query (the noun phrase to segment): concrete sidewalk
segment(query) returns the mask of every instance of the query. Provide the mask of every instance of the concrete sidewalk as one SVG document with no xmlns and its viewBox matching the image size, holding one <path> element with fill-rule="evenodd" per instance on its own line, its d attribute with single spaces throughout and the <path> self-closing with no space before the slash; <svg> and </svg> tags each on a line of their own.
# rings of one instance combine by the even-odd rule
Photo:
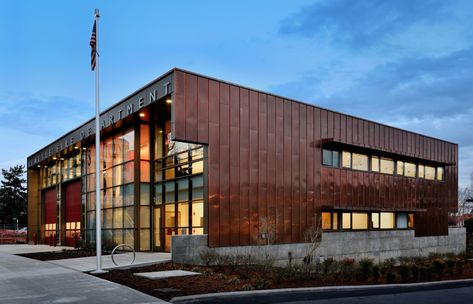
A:
<svg viewBox="0 0 473 304">
<path fill-rule="evenodd" d="M 53 264 L 4 253 L 0 253 L 0 303 L 4 304 L 41 303 L 114 303 L 169 303 L 130 288 L 73 270 L 58 266 Z"/>
<path fill-rule="evenodd" d="M 171 254 L 164 252 L 136 252 L 136 258 L 133 264 L 129 265 L 133 259 L 133 254 L 131 253 L 115 254 L 115 260 L 118 266 L 112 263 L 111 255 L 102 255 L 102 269 L 128 268 L 144 266 L 158 263 L 171 262 Z M 0 253 L 15 254 L 22 254 L 44 252 L 50 252 L 66 250 L 73 250 L 76 248 L 61 246 L 54 247 L 47 245 L 11 244 L 13 245 L 0 245 Z M 49 263 L 75 270 L 82 272 L 89 272 L 96 269 L 96 259 L 95 255 L 90 257 L 84 257 L 49 261 Z"/>
<path fill-rule="evenodd" d="M 136 252 L 136 258 L 133 264 L 130 264 L 133 259 L 133 253 L 114 254 L 114 258 L 118 266 L 112 263 L 111 255 L 106 255 L 102 256 L 102 268 L 105 269 L 124 268 L 137 267 L 160 263 L 171 262 L 171 253 L 155 252 Z M 89 272 L 96 269 L 96 259 L 95 255 L 90 257 L 74 258 L 70 259 L 54 260 L 48 262 L 59 266 L 83 272 Z"/>
<path fill-rule="evenodd" d="M 66 250 L 71 250 L 75 249 L 73 247 L 59 246 L 39 245 L 17 244 L 7 244 L 3 245 L 0 245 L 0 253 L 15 254 L 23 254 L 43 252 L 50 252 Z"/>
</svg>

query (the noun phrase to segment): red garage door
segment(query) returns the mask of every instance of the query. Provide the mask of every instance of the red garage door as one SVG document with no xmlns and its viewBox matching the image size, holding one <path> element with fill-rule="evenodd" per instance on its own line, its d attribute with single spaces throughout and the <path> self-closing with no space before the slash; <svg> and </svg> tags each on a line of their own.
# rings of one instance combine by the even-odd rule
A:
<svg viewBox="0 0 473 304">
<path fill-rule="evenodd" d="M 81 204 L 81 190 L 80 181 L 69 184 L 65 186 L 65 206 L 66 234 L 66 246 L 77 246 L 77 243 L 80 238 Z"/>
<path fill-rule="evenodd" d="M 45 243 L 52 245 L 56 234 L 56 193 L 55 189 L 50 189 L 45 191 L 44 196 L 44 203 L 45 221 L 45 225 L 44 229 L 45 233 Z"/>
</svg>

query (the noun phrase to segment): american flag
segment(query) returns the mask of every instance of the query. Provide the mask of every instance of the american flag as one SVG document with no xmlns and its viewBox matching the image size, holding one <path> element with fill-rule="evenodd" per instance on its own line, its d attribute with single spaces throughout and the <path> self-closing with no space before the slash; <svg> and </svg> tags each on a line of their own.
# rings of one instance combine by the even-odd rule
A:
<svg viewBox="0 0 473 304">
<path fill-rule="evenodd" d="M 96 21 L 94 21 L 93 31 L 92 32 L 90 40 L 91 52 L 91 67 L 92 71 L 94 71 L 96 66 L 96 52 L 97 54 L 96 47 Z"/>
</svg>

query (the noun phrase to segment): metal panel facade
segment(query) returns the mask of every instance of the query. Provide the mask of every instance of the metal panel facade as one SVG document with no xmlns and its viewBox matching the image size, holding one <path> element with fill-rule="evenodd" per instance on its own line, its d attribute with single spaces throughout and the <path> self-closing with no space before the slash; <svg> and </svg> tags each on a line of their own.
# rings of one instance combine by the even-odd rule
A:
<svg viewBox="0 0 473 304">
<path fill-rule="evenodd" d="M 278 243 L 302 242 L 304 232 L 311 223 L 314 214 L 325 208 L 360 210 L 416 211 L 416 236 L 447 234 L 447 211 L 456 211 L 458 174 L 457 170 L 458 146 L 454 144 L 327 110 L 179 70 L 175 70 L 174 125 L 176 139 L 207 144 L 209 153 L 208 163 L 209 203 L 208 216 L 209 245 L 213 247 L 257 244 L 261 242 L 260 228 L 262 216 L 273 222 L 276 229 Z M 448 164 L 445 168 L 445 181 L 432 181 L 322 166 L 321 141 L 326 139 L 388 153 Z"/>
</svg>

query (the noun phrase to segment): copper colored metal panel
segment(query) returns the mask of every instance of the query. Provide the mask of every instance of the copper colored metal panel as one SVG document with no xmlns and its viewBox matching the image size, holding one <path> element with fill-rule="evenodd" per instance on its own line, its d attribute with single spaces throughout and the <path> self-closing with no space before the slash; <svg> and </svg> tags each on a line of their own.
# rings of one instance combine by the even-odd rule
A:
<svg viewBox="0 0 473 304">
<path fill-rule="evenodd" d="M 335 137 L 334 132 L 335 134 L 334 116 L 334 113 L 331 111 L 327 111 L 327 127 L 326 125 L 327 131 L 327 138 L 333 138 Z"/>
<path fill-rule="evenodd" d="M 292 116 L 291 107 L 291 102 L 287 100 L 284 100 L 284 163 L 283 167 L 284 169 L 284 212 L 283 216 L 284 226 L 284 242 L 288 243 L 291 242 L 292 234 L 292 166 L 292 156 L 291 125 L 292 124 L 291 120 Z"/>
<path fill-rule="evenodd" d="M 341 128 L 340 133 L 341 131 L 340 141 L 343 142 L 347 142 L 347 119 L 346 115 L 341 115 L 340 122 L 341 120 Z"/>
<path fill-rule="evenodd" d="M 240 209 L 240 245 L 248 245 L 251 243 L 250 236 L 250 210 L 249 206 L 250 196 L 250 157 L 249 153 L 250 149 L 249 133 L 249 119 L 250 115 L 249 100 L 249 91 L 246 89 L 240 89 L 240 149 L 239 147 L 240 155 L 240 201 L 239 205 Z"/>
<path fill-rule="evenodd" d="M 292 234 L 291 241 L 296 243 L 299 239 L 300 215 L 300 166 L 300 144 L 299 146 L 300 138 L 300 131 L 299 127 L 300 113 L 300 105 L 297 103 L 291 103 L 292 113 L 292 132 L 291 136 L 292 144 L 292 154 L 291 152 L 292 160 L 292 184 L 292 199 L 291 203 L 292 207 L 292 222 L 291 220 L 292 228 Z"/>
<path fill-rule="evenodd" d="M 276 161 L 276 104 L 274 96 L 268 96 L 267 99 L 267 158 L 267 208 L 268 218 L 271 224 L 277 229 L 278 218 L 278 214 L 276 196 L 276 176 L 278 169 L 278 165 Z"/>
<path fill-rule="evenodd" d="M 220 216 L 220 246 L 230 246 L 230 175 L 230 118 L 229 89 L 229 85 L 220 83 L 220 159 Z"/>
<path fill-rule="evenodd" d="M 328 111 L 323 109 L 321 110 L 320 111 L 321 129 L 321 134 L 322 138 L 328 138 Z"/>
<path fill-rule="evenodd" d="M 241 219 L 240 210 L 240 158 L 240 104 L 240 92 L 239 88 L 235 86 L 231 86 L 230 89 L 230 154 L 230 193 L 229 197 L 230 205 L 230 244 L 235 246 L 240 245 L 240 217 Z"/>
<path fill-rule="evenodd" d="M 265 94 L 259 93 L 258 96 L 258 214 L 260 218 L 264 218 L 268 219 L 267 206 L 267 139 L 268 135 L 267 126 L 267 102 Z"/>
<path fill-rule="evenodd" d="M 334 139 L 338 141 L 340 141 L 341 137 L 341 115 L 338 113 L 334 113 Z"/>
<path fill-rule="evenodd" d="M 220 107 L 219 96 L 219 83 L 211 80 L 209 83 L 209 144 L 208 155 L 208 187 L 209 197 L 208 220 L 208 224 L 209 246 L 214 247 L 220 246 L 220 122 L 219 118 Z"/>
<path fill-rule="evenodd" d="M 186 100 L 185 101 L 186 85 L 186 74 L 180 71 L 175 71 L 175 89 L 174 98 L 172 106 L 174 116 L 173 127 L 173 135 L 175 139 L 182 140 L 186 138 L 186 111 L 185 106 Z"/>
<path fill-rule="evenodd" d="M 314 216 L 315 208 L 315 187 L 314 183 L 315 165 L 315 153 L 316 153 L 314 137 L 314 111 L 313 107 L 307 107 L 307 216 L 309 219 Z"/>
<path fill-rule="evenodd" d="M 209 80 L 200 76 L 198 79 L 198 124 L 197 128 L 198 132 L 198 143 L 208 144 L 209 136 L 208 125 L 209 127 Z"/>
<path fill-rule="evenodd" d="M 320 207 L 327 208 L 397 210 L 428 209 L 425 222 L 420 218 L 416 235 L 431 235 L 445 231 L 443 224 L 447 209 L 456 209 L 458 171 L 456 165 L 445 167 L 446 182 L 430 181 L 382 174 L 353 171 L 349 169 L 322 167 L 322 140 L 332 138 L 345 144 L 353 144 L 372 148 L 374 154 L 383 155 L 385 150 L 408 156 L 416 156 L 428 160 L 454 163 L 458 161 L 457 146 L 445 142 L 311 106 L 297 103 L 202 77 L 176 71 L 173 113 L 174 132 L 177 139 L 204 143 L 209 142 L 208 175 L 209 199 L 208 218 L 209 245 L 214 246 L 256 244 L 262 241 L 259 235 L 259 217 L 264 216 L 276 222 L 277 242 L 287 243 L 301 240 L 314 212 L 320 212 Z M 340 149 L 350 149 L 348 145 Z"/>
<path fill-rule="evenodd" d="M 307 204 L 307 143 L 307 105 L 300 105 L 300 111 L 299 116 L 300 118 L 299 123 L 300 141 L 299 139 L 300 151 L 299 149 L 300 155 L 299 163 L 300 173 L 300 202 L 299 215 L 300 219 L 299 228 L 299 240 L 303 241 L 302 235 L 303 236 L 307 226 L 308 221 Z"/>
<path fill-rule="evenodd" d="M 190 74 L 186 74 L 186 94 L 185 99 L 186 105 L 185 111 L 186 115 L 185 120 L 186 118 L 186 139 L 193 142 L 197 142 L 198 138 L 197 131 L 198 131 L 197 126 L 197 115 L 198 115 L 197 111 L 198 107 L 197 98 L 198 98 L 197 93 L 197 76 L 192 75 Z"/>
<path fill-rule="evenodd" d="M 284 162 L 284 105 L 283 100 L 279 98 L 275 98 L 276 112 L 276 130 L 275 128 L 276 136 L 276 161 L 277 165 L 276 176 L 276 197 L 275 199 L 277 207 L 276 227 L 278 239 L 280 242 L 284 241 L 284 212 L 285 208 L 284 185 L 284 167 L 285 169 Z"/>
<path fill-rule="evenodd" d="M 347 136 L 346 140 L 348 141 L 345 141 L 349 144 L 353 143 L 353 119 L 351 116 L 347 116 L 346 129 L 347 127 L 346 132 Z"/>
<path fill-rule="evenodd" d="M 250 165 L 250 194 L 249 198 L 250 214 L 250 233 L 251 243 L 253 244 L 257 243 L 259 239 L 258 234 L 259 223 L 258 208 L 258 92 L 250 91 L 249 107 L 250 107 L 249 119 L 250 133 L 250 159 L 249 157 Z"/>
</svg>

